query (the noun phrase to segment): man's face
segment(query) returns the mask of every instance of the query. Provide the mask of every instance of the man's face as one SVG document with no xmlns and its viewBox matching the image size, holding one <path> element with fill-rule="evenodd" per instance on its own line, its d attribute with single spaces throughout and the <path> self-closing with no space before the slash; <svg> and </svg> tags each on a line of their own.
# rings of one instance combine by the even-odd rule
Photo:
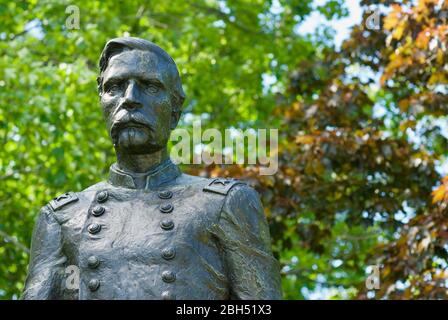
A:
<svg viewBox="0 0 448 320">
<path fill-rule="evenodd" d="M 103 80 L 101 102 L 108 130 L 116 148 L 132 154 L 146 154 L 158 151 L 165 147 L 170 135 L 171 130 L 177 123 L 177 114 L 173 112 L 170 96 L 170 88 L 171 84 L 166 76 L 168 71 L 167 62 L 153 53 L 148 51 L 132 50 L 123 52 L 112 57 L 103 75 Z"/>
</svg>

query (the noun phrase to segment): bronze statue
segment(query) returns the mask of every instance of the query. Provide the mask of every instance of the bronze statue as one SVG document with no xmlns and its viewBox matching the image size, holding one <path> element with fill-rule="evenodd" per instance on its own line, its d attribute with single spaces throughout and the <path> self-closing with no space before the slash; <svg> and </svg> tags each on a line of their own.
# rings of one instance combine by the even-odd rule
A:
<svg viewBox="0 0 448 320">
<path fill-rule="evenodd" d="M 209 179 L 183 174 L 169 158 L 166 145 L 171 131 L 177 126 L 185 96 L 175 62 L 165 51 L 151 42 L 136 38 L 126 37 L 109 40 L 101 55 L 98 88 L 106 124 L 117 155 L 117 162 L 111 166 L 109 180 L 96 184 L 78 193 L 68 192 L 54 199 L 41 209 L 33 235 L 30 265 L 22 299 L 281 299 L 279 266 L 272 254 L 268 227 L 258 193 L 242 182 L 231 179 Z M 76 266 L 79 271 L 79 289 L 66 286 L 66 271 L 68 266 Z"/>
</svg>

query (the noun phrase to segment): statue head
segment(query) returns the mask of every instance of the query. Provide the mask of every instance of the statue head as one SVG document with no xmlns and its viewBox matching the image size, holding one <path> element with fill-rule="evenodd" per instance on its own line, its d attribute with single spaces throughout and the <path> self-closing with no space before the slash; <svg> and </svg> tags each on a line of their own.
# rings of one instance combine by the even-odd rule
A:
<svg viewBox="0 0 448 320">
<path fill-rule="evenodd" d="M 115 147 L 122 152 L 133 154 L 150 154 L 161 150 L 166 147 L 171 132 L 176 126 L 180 118 L 182 105 L 185 99 L 180 77 L 175 62 L 163 49 L 152 43 L 142 39 L 130 37 L 111 39 L 105 46 L 100 58 L 100 75 L 98 79 L 98 87 L 102 108 L 108 131 Z"/>
</svg>

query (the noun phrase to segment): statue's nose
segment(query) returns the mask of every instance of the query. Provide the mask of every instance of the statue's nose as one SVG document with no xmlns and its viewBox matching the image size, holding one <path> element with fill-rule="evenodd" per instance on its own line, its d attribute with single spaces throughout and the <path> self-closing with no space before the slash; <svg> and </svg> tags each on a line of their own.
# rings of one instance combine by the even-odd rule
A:
<svg viewBox="0 0 448 320">
<path fill-rule="evenodd" d="M 130 81 L 125 94 L 123 103 L 123 107 L 127 109 L 134 109 L 139 108 L 143 105 L 140 101 L 139 94 L 139 90 L 138 86 L 134 81 Z"/>
</svg>

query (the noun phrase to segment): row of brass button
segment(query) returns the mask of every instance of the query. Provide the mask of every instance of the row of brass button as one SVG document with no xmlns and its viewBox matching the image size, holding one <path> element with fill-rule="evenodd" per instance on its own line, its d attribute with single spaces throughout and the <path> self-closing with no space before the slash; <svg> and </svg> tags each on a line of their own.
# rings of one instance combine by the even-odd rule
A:
<svg viewBox="0 0 448 320">
<path fill-rule="evenodd" d="M 101 225 L 97 223 L 93 223 L 88 225 L 87 229 L 89 233 L 94 234 L 99 233 L 101 230 Z M 105 209 L 103 206 L 97 205 L 91 210 L 93 216 L 98 217 L 104 214 L 105 213 Z M 102 191 L 97 194 L 96 198 L 99 203 L 103 203 L 108 199 L 109 195 L 107 191 Z"/>
<path fill-rule="evenodd" d="M 90 268 L 93 269 L 97 268 L 99 266 L 100 262 L 99 258 L 95 256 L 91 256 L 87 259 L 87 263 Z M 100 280 L 93 278 L 88 282 L 88 286 L 89 290 L 93 292 L 97 290 L 100 286 Z M 88 233 L 95 234 L 101 231 L 101 225 L 97 223 L 92 223 L 87 226 Z M 105 208 L 97 204 L 91 211 L 93 216 L 98 217 L 105 213 Z M 107 191 L 102 191 L 97 194 L 96 198 L 99 203 L 104 203 L 108 199 L 109 195 Z"/>
<path fill-rule="evenodd" d="M 169 270 L 162 272 L 162 280 L 165 282 L 170 283 L 175 281 L 176 277 L 175 273 Z M 175 249 L 171 247 L 162 249 L 162 257 L 167 260 L 172 260 L 175 256 Z M 174 222 L 170 219 L 163 219 L 160 224 L 161 228 L 165 230 L 170 230 L 174 228 Z M 97 279 L 91 279 L 87 285 L 92 292 L 98 290 L 101 282 Z M 100 263 L 99 259 L 95 256 L 90 256 L 88 259 L 88 266 L 93 269 L 97 268 Z M 88 225 L 88 233 L 95 234 L 101 231 L 101 225 L 97 223 L 93 223 Z M 103 206 L 95 206 L 92 210 L 92 215 L 98 217 L 105 213 L 105 209 Z M 174 207 L 172 204 L 165 204 L 160 206 L 160 211 L 163 213 L 169 213 L 173 211 Z M 107 191 L 103 191 L 97 194 L 97 202 L 102 203 L 108 199 L 108 195 Z M 170 199 L 173 195 L 171 191 L 162 191 L 157 195 L 162 199 Z M 174 297 L 169 291 L 165 291 L 161 294 L 163 299 L 173 299 Z"/>
<path fill-rule="evenodd" d="M 88 265 L 91 269 L 94 269 L 98 267 L 100 263 L 100 260 L 95 256 L 90 256 L 87 261 Z M 89 288 L 92 292 L 97 290 L 98 289 L 100 285 L 100 281 L 99 280 L 94 278 L 89 281 L 88 286 Z"/>
<path fill-rule="evenodd" d="M 167 283 L 171 283 L 176 280 L 176 276 L 174 272 L 167 270 L 162 272 L 162 280 Z M 166 260 L 172 260 L 175 256 L 175 249 L 172 247 L 167 247 L 162 250 L 162 257 Z M 174 224 L 173 220 L 169 219 L 163 219 L 160 223 L 161 228 L 165 230 L 170 230 L 174 228 Z M 166 203 L 161 205 L 160 205 L 159 209 L 162 213 L 166 214 L 171 212 L 174 210 L 174 206 L 170 203 Z M 173 195 L 172 191 L 166 190 L 159 192 L 158 196 L 162 199 L 171 199 Z M 161 293 L 161 298 L 165 300 L 172 300 L 176 297 L 169 291 L 165 291 Z"/>
</svg>

